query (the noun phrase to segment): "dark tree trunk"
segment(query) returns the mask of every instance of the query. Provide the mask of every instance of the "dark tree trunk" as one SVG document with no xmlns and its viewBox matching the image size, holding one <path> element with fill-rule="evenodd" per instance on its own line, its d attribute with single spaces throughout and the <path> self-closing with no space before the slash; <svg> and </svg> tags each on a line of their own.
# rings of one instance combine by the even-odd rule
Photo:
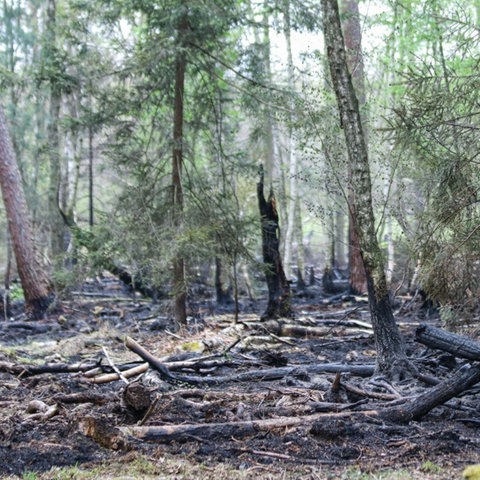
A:
<svg viewBox="0 0 480 480">
<path fill-rule="evenodd" d="M 29 216 L 20 172 L 16 161 L 12 143 L 3 112 L 0 108 L 0 182 L 7 216 L 10 235 L 21 283 L 24 293 L 27 313 L 34 319 L 41 319 L 54 299 L 51 290 L 51 283 L 45 271 L 40 264 L 35 249 L 33 231 Z"/>
<path fill-rule="evenodd" d="M 341 122 L 344 132 L 351 172 L 351 189 L 353 196 L 354 225 L 359 239 L 359 246 L 366 274 L 369 303 L 377 353 L 377 372 L 388 377 L 397 377 L 404 373 L 405 367 L 412 368 L 405 354 L 403 341 L 395 321 L 385 275 L 383 257 L 376 234 L 372 202 L 371 180 L 367 148 L 357 99 L 348 67 L 340 21 L 337 0 L 322 0 L 323 23 L 329 67 L 336 95 Z"/>
<path fill-rule="evenodd" d="M 277 211 L 275 198 L 272 189 L 267 201 L 264 195 L 264 180 L 263 167 L 261 167 L 260 180 L 257 186 L 257 193 L 261 218 L 262 240 L 263 259 L 268 290 L 268 305 L 261 319 L 273 319 L 282 317 L 293 318 L 293 312 L 291 302 L 291 295 L 290 286 L 288 282 L 283 269 L 279 247 L 280 242 L 279 235 L 279 219 Z"/>
</svg>

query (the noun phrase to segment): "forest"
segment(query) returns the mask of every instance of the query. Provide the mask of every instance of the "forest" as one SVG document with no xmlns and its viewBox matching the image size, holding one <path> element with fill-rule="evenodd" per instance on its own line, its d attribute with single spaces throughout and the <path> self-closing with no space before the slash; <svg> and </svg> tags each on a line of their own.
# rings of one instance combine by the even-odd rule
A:
<svg viewBox="0 0 480 480">
<path fill-rule="evenodd" d="M 0 11 L 0 279 L 0 479 L 176 478 L 396 480 L 480 478 L 479 391 L 480 375 L 480 208 L 478 200 L 480 184 L 480 0 L 3 0 Z"/>
</svg>

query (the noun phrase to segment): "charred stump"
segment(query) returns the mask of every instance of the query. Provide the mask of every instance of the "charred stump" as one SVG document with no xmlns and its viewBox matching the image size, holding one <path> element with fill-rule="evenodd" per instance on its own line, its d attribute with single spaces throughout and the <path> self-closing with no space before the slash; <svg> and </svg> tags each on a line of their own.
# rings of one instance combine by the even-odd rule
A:
<svg viewBox="0 0 480 480">
<path fill-rule="evenodd" d="M 294 317 L 291 302 L 291 290 L 283 268 L 279 248 L 280 239 L 279 220 L 274 193 L 272 188 L 267 201 L 264 195 L 264 177 L 263 168 L 261 165 L 260 170 L 260 180 L 257 186 L 257 192 L 261 221 L 263 258 L 267 285 L 268 289 L 268 302 L 267 307 L 261 318 L 264 319 L 274 319 L 282 317 L 290 318 Z"/>
</svg>

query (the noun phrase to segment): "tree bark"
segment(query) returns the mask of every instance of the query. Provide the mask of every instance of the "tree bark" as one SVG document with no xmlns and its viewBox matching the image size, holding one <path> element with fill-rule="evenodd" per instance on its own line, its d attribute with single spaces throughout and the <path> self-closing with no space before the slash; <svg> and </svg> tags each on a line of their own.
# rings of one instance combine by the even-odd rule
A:
<svg viewBox="0 0 480 480">
<path fill-rule="evenodd" d="M 263 167 L 261 167 L 260 180 L 257 186 L 257 193 L 261 218 L 262 240 L 263 259 L 268 290 L 268 305 L 261 319 L 273 319 L 281 317 L 293 318 L 294 317 L 291 302 L 291 295 L 290 286 L 288 282 L 283 269 L 279 247 L 280 242 L 279 235 L 279 221 L 274 194 L 272 189 L 267 202 L 264 195 L 264 182 Z"/>
<path fill-rule="evenodd" d="M 384 263 L 382 254 L 376 235 L 371 193 L 371 180 L 367 148 L 357 99 L 347 63 L 344 42 L 340 22 L 337 0 L 322 0 L 324 30 L 329 66 L 345 137 L 351 172 L 351 186 L 355 228 L 359 238 L 359 246 L 366 275 L 369 303 L 377 353 L 377 372 L 388 377 L 399 377 L 407 366 L 411 366 L 404 352 L 404 345 L 394 318 L 384 270 Z"/>
<path fill-rule="evenodd" d="M 21 176 L 15 156 L 11 139 L 3 111 L 0 107 L 0 181 L 4 203 L 7 215 L 8 227 L 22 287 L 24 292 L 27 313 L 34 319 L 41 319 L 54 299 L 51 290 L 51 283 L 45 271 L 41 266 L 35 249 L 33 231 L 28 212 Z"/>
<path fill-rule="evenodd" d="M 347 65 L 352 78 L 353 87 L 356 93 L 359 103 L 360 108 L 365 105 L 365 86 L 363 62 L 361 47 L 361 31 L 359 17 L 358 0 L 341 0 L 341 7 L 342 24 L 345 41 L 345 45 Z M 349 184 L 348 196 L 349 214 L 349 259 L 350 281 L 350 292 L 355 295 L 367 292 L 367 282 L 366 275 L 361 256 L 361 252 L 358 235 L 355 226 L 355 218 L 354 193 L 351 188 L 353 184 L 351 180 L 353 174 L 350 167 L 348 172 Z M 364 128 L 364 136 L 368 135 Z"/>
</svg>

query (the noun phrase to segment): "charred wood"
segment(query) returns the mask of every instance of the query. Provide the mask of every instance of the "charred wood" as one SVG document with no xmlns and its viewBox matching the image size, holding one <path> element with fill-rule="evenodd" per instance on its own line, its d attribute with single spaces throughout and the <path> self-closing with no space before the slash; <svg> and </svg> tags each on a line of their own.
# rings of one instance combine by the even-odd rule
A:
<svg viewBox="0 0 480 480">
<path fill-rule="evenodd" d="M 457 357 L 463 358 L 474 361 L 480 361 L 480 343 L 475 341 L 468 337 L 463 336 L 437 328 L 422 324 L 417 328 L 415 340 L 431 348 L 442 350 L 451 354 Z"/>
</svg>

